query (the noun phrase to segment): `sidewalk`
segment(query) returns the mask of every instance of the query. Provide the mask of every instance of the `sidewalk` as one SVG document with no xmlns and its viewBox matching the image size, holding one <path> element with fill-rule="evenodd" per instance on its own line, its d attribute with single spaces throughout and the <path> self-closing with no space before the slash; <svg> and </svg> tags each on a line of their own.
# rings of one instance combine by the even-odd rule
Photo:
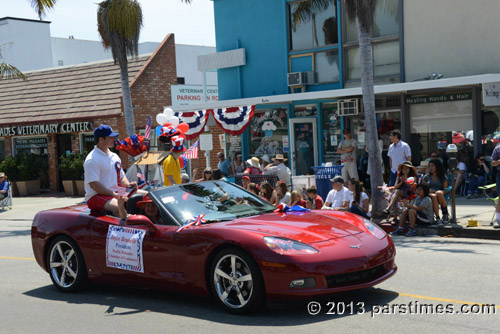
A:
<svg viewBox="0 0 500 334">
<path fill-rule="evenodd" d="M 418 235 L 432 235 L 462 237 L 500 240 L 500 229 L 494 229 L 490 224 L 494 211 L 492 203 L 484 198 L 468 199 L 464 197 L 457 197 L 456 202 L 456 209 L 457 225 L 446 225 L 442 227 L 435 225 L 423 228 L 417 228 Z M 82 203 L 84 197 L 69 197 L 62 193 L 52 193 L 48 194 L 26 197 L 13 197 L 13 207 L 11 210 L 5 209 L 0 209 L 0 221 L 10 220 L 17 221 L 31 221 L 39 211 Z M 468 221 L 472 218 L 478 221 L 478 227 L 467 227 Z M 388 233 L 395 229 L 392 225 L 383 225 L 384 228 Z M 451 216 L 451 206 L 448 209 Z"/>
<path fill-rule="evenodd" d="M 457 225 L 450 224 L 440 227 L 434 225 L 427 227 L 417 227 L 417 235 L 432 235 L 447 236 L 488 239 L 500 240 L 500 229 L 494 229 L 490 222 L 493 216 L 495 209 L 491 201 L 487 200 L 483 197 L 479 198 L 469 199 L 465 197 L 456 197 L 456 215 Z M 468 222 L 471 218 L 478 221 L 478 227 L 467 227 Z M 395 228 L 384 224 L 384 229 L 388 232 L 392 232 Z M 448 207 L 448 211 L 451 217 L 451 201 Z"/>
</svg>

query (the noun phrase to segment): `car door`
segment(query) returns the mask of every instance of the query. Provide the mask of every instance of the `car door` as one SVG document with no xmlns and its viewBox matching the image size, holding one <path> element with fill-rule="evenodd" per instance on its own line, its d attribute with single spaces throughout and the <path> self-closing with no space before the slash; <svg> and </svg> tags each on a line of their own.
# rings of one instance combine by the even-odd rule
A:
<svg viewBox="0 0 500 334">
<path fill-rule="evenodd" d="M 175 274 L 174 245 L 175 226 L 155 225 L 129 225 L 126 221 L 110 216 L 103 216 L 94 220 L 91 224 L 91 248 L 97 268 L 104 278 L 138 281 L 146 283 L 158 283 L 158 281 L 170 281 Z M 138 236 L 134 239 L 131 235 Z"/>
</svg>

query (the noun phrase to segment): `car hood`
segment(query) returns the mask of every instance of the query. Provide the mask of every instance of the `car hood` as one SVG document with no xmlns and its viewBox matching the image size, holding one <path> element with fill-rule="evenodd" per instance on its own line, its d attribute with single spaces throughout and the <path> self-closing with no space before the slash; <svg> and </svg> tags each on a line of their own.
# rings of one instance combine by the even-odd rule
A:
<svg viewBox="0 0 500 334">
<path fill-rule="evenodd" d="M 230 222 L 224 222 L 219 224 L 223 224 L 228 228 L 234 228 L 248 230 L 279 237 L 291 239 L 307 243 L 311 243 L 340 238 L 361 233 L 364 231 L 348 221 L 355 219 L 341 212 L 337 217 L 316 212 L 300 213 L 296 212 L 294 213 L 273 213 L 250 217 L 236 219 Z"/>
</svg>

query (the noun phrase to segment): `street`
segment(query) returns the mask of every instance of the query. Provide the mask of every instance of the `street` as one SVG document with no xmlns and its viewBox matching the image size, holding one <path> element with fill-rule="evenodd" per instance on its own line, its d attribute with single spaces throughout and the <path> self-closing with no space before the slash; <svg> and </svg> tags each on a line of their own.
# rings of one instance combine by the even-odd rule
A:
<svg viewBox="0 0 500 334">
<path fill-rule="evenodd" d="M 48 208 L 77 203 L 82 198 L 16 198 L 14 209 L 0 212 L 0 279 L 2 283 L 0 295 L 1 333 L 60 333 L 70 331 L 75 333 L 166 332 L 198 333 L 202 332 L 277 333 L 303 332 L 308 333 L 378 332 L 463 333 L 467 332 L 482 333 L 498 332 L 498 323 L 500 319 L 500 291 L 497 284 L 500 276 L 500 241 L 489 240 L 432 237 L 394 238 L 397 249 L 396 260 L 399 270 L 395 276 L 372 289 L 325 297 L 313 304 L 312 300 L 290 303 L 271 302 L 266 310 L 251 316 L 236 316 L 225 313 L 209 299 L 137 288 L 93 285 L 78 294 L 64 294 L 53 288 L 48 274 L 41 269 L 33 258 L 30 236 L 31 219 L 39 208 Z M 496 304 L 492 308 L 474 304 Z"/>
</svg>

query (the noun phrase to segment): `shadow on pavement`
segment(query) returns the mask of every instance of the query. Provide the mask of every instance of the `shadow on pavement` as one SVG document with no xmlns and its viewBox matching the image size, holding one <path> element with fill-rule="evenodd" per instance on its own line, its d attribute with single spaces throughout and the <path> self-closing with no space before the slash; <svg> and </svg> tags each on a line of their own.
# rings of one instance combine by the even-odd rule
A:
<svg viewBox="0 0 500 334">
<path fill-rule="evenodd" d="M 424 240 L 419 237 L 391 236 L 396 247 L 396 248 L 409 248 L 422 249 L 422 251 L 433 251 L 455 253 L 483 254 L 475 250 L 457 249 L 449 248 L 450 245 L 478 245 L 491 244 L 491 241 L 478 239 L 460 239 L 445 237 L 440 238 L 436 237 L 429 237 Z"/>
<path fill-rule="evenodd" d="M 372 288 L 345 293 L 336 294 L 308 300 L 289 302 L 269 302 L 266 309 L 255 314 L 239 316 L 227 313 L 208 297 L 198 297 L 155 290 L 110 286 L 92 285 L 82 292 L 70 294 L 60 292 L 54 286 L 50 285 L 28 291 L 23 294 L 31 297 L 66 302 L 70 304 L 94 304 L 108 307 L 105 312 L 111 316 L 125 316 L 145 312 L 154 312 L 196 318 L 220 323 L 247 326 L 294 326 L 320 322 L 352 315 L 371 312 L 372 305 L 379 305 L 388 303 L 397 298 L 398 294 L 390 291 Z M 322 310 L 316 315 L 309 315 L 307 307 L 310 300 L 319 302 Z M 328 310 L 336 312 L 334 314 L 327 314 Z"/>
</svg>

